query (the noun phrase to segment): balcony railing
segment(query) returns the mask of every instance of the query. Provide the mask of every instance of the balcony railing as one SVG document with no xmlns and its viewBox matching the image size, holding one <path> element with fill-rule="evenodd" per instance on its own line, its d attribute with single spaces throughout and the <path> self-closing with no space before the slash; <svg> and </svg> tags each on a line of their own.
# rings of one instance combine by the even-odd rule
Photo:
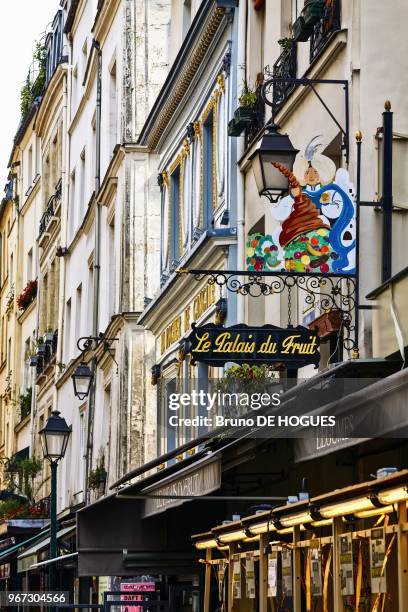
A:
<svg viewBox="0 0 408 612">
<path fill-rule="evenodd" d="M 51 196 L 48 202 L 47 207 L 40 220 L 39 229 L 39 239 L 45 233 L 47 229 L 52 218 L 55 217 L 55 213 L 60 203 L 61 197 L 61 189 L 62 185 L 61 180 L 57 186 L 55 193 Z"/>
<path fill-rule="evenodd" d="M 59 63 L 61 62 L 63 50 L 63 40 L 64 18 L 63 11 L 59 10 L 56 14 L 53 21 L 51 31 L 47 34 L 46 41 L 46 85 L 50 81 Z"/>
<path fill-rule="evenodd" d="M 328 40 L 334 32 L 338 31 L 341 27 L 341 0 L 325 0 L 325 10 L 323 18 L 314 26 L 310 41 L 310 62 L 312 62 L 325 46 Z"/>
<path fill-rule="evenodd" d="M 296 78 L 297 74 L 297 43 L 289 40 L 278 59 L 273 66 L 272 75 L 275 78 Z M 275 82 L 273 86 L 273 102 L 274 110 L 278 109 L 283 103 L 294 88 L 294 84 L 283 82 Z"/>
</svg>

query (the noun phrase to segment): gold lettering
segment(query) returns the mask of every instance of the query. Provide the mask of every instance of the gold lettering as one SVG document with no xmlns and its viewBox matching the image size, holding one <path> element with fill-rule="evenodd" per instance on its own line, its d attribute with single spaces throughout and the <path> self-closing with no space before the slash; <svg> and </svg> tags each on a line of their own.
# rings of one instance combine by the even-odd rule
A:
<svg viewBox="0 0 408 612">
<path fill-rule="evenodd" d="M 197 336 L 198 342 L 197 346 L 194 351 L 195 352 L 208 352 L 211 347 L 211 341 L 208 341 L 209 333 L 205 332 L 201 337 Z"/>
<path fill-rule="evenodd" d="M 255 350 L 256 344 L 255 342 L 246 341 L 239 339 L 242 337 L 238 333 L 232 341 L 232 334 L 228 332 L 225 332 L 217 336 L 215 340 L 215 345 L 217 348 L 213 349 L 215 353 L 223 352 L 230 353 L 248 353 L 252 354 Z M 251 340 L 252 334 L 247 337 Z"/>
<path fill-rule="evenodd" d="M 272 341 L 272 339 L 270 335 L 269 335 L 267 339 L 267 340 L 262 343 L 258 352 L 261 354 L 273 354 L 277 353 L 277 343 Z"/>
<path fill-rule="evenodd" d="M 187 332 L 190 328 L 190 305 L 185 309 L 184 314 L 184 332 Z"/>
<path fill-rule="evenodd" d="M 317 348 L 317 340 L 316 336 L 310 336 L 310 342 L 297 342 L 296 339 L 298 339 L 302 336 L 298 335 L 291 335 L 284 339 L 282 343 L 282 354 L 291 354 L 308 355 L 312 355 L 316 352 Z"/>
</svg>

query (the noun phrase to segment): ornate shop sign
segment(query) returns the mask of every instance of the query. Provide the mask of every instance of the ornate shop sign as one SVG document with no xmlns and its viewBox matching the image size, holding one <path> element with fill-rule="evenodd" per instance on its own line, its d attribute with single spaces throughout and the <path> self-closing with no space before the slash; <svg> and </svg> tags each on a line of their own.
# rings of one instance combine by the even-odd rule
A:
<svg viewBox="0 0 408 612">
<path fill-rule="evenodd" d="M 279 199 L 271 208 L 272 216 L 278 225 L 271 234 L 253 233 L 247 237 L 247 271 L 281 271 L 291 273 L 353 275 L 356 271 L 356 218 L 355 189 L 346 169 L 337 168 L 330 158 L 317 152 L 320 145 L 318 135 L 307 145 L 303 156 L 298 156 L 295 163 L 293 178 L 299 186 L 288 195 Z"/>
<path fill-rule="evenodd" d="M 193 363 L 202 362 L 215 367 L 223 365 L 228 362 L 254 364 L 263 364 L 282 363 L 293 368 L 299 368 L 311 364 L 318 366 L 320 358 L 319 348 L 320 344 L 317 333 L 302 326 L 282 328 L 271 325 L 267 325 L 260 327 L 250 327 L 244 324 L 235 325 L 227 328 L 211 323 L 198 327 L 193 322 L 192 326 L 193 330 L 188 339 Z"/>
</svg>

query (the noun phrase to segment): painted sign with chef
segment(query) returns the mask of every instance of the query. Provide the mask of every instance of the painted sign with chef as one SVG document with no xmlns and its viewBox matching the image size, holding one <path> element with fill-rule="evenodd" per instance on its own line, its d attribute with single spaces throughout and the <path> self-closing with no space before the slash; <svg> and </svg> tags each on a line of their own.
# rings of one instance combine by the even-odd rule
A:
<svg viewBox="0 0 408 612">
<path fill-rule="evenodd" d="M 355 190 L 346 169 L 336 169 L 334 162 L 328 157 L 318 153 L 321 136 L 316 136 L 307 145 L 303 156 L 299 156 L 295 163 L 293 173 L 289 173 L 290 193 L 273 204 L 271 212 L 277 224 L 271 234 L 253 233 L 247 237 L 247 270 L 252 271 L 267 271 L 349 275 L 355 274 L 356 224 Z"/>
</svg>

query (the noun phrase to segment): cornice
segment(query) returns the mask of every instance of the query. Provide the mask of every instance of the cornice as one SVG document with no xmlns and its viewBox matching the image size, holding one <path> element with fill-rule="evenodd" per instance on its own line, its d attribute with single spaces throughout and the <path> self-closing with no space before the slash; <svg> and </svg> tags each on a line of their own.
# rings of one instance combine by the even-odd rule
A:
<svg viewBox="0 0 408 612">
<path fill-rule="evenodd" d="M 214 0 L 206 0 L 202 5 L 194 20 L 184 43 L 172 66 L 169 74 L 146 121 L 138 140 L 138 144 L 147 145 L 150 150 L 155 150 L 164 129 L 177 110 L 193 78 L 202 63 L 207 51 L 219 28 L 225 16 L 225 8 L 219 7 Z"/>
<path fill-rule="evenodd" d="M 100 44 L 102 46 L 110 30 L 113 21 L 115 17 L 120 4 L 122 0 L 111 0 L 107 2 L 103 2 L 101 8 L 98 12 L 95 19 L 94 23 L 92 27 L 92 32 L 95 38 Z"/>
</svg>

